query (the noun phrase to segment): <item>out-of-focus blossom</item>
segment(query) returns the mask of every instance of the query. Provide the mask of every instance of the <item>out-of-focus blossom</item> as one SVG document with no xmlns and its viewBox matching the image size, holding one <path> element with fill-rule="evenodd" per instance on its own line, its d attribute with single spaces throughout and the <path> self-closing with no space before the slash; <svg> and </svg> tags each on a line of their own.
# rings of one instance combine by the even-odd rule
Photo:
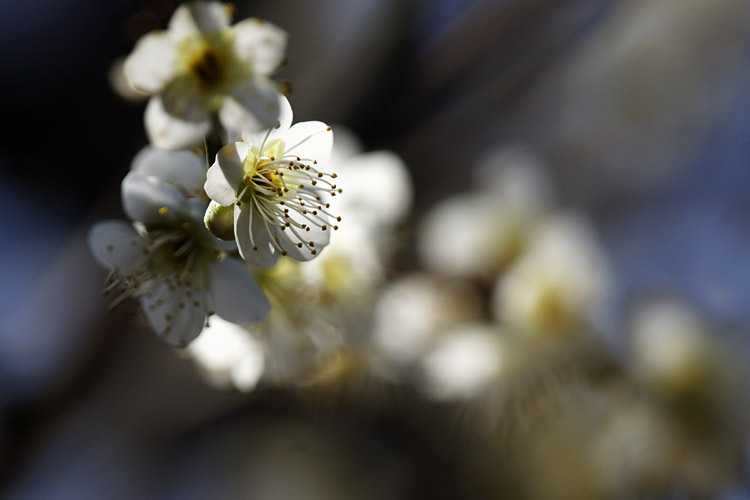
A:
<svg viewBox="0 0 750 500">
<path fill-rule="evenodd" d="M 445 332 L 422 361 L 423 380 L 422 387 L 430 397 L 441 400 L 465 400 L 478 396 L 497 382 L 505 367 L 505 353 L 500 330 L 488 325 L 470 324 L 456 327 L 449 331 Z"/>
<path fill-rule="evenodd" d="M 259 270 L 257 274 L 272 305 L 272 311 L 265 320 L 251 327 L 250 332 L 263 344 L 267 354 L 266 375 L 270 381 L 330 387 L 348 376 L 359 380 L 370 371 L 370 333 L 372 310 L 378 290 L 385 278 L 392 243 L 394 226 L 405 216 L 411 201 L 411 183 L 403 163 L 395 154 L 387 152 L 360 153 L 354 137 L 345 131 L 334 145 L 329 164 L 356 196 L 344 196 L 337 200 L 338 206 L 347 219 L 337 231 L 333 232 L 326 250 L 313 260 L 302 262 L 283 257 L 272 267 Z M 374 179 L 379 189 L 372 191 Z"/>
<path fill-rule="evenodd" d="M 348 193 L 337 200 L 338 212 L 345 215 L 346 221 L 332 236 L 325 252 L 319 257 L 300 267 L 300 271 L 305 281 L 310 285 L 325 289 L 331 295 L 342 299 L 344 294 L 369 294 L 385 279 L 385 268 L 389 263 L 394 237 L 394 227 L 406 216 L 411 205 L 413 188 L 406 165 L 395 153 L 388 151 L 361 152 L 353 134 L 345 129 L 341 130 L 337 126 L 336 139 L 328 167 L 337 173 L 339 182 L 346 187 Z"/>
<path fill-rule="evenodd" d="M 323 170 L 330 156 L 333 139 L 331 128 L 322 122 L 303 122 L 292 125 L 292 109 L 283 96 L 280 100 L 281 113 L 276 127 L 257 133 L 243 132 L 243 141 L 227 145 L 218 152 L 215 163 L 208 170 L 205 191 L 214 202 L 215 211 L 207 213 L 206 226 L 216 232 L 214 219 L 233 216 L 234 234 L 217 234 L 224 239 L 235 238 L 241 257 L 255 265 L 269 265 L 280 253 L 301 261 L 311 260 L 328 244 L 332 230 L 337 230 L 340 217 L 331 214 L 327 195 L 334 196 L 342 191 L 333 181 L 338 175 Z"/>
<path fill-rule="evenodd" d="M 247 392 L 253 390 L 263 374 L 265 361 L 265 356 L 262 345 L 248 332 L 247 328 L 226 321 L 218 317 L 213 317 L 203 330 L 198 338 L 188 346 L 187 353 L 198 365 L 209 381 L 215 385 L 226 388 L 233 387 L 243 392 Z"/>
<path fill-rule="evenodd" d="M 545 337 L 565 337 L 581 333 L 589 328 L 589 321 L 602 304 L 608 288 L 609 272 L 606 260 L 587 221 L 579 216 L 567 214 L 551 217 L 541 224 L 528 249 L 498 281 L 494 290 L 493 305 L 495 314 L 501 321 L 514 329 L 532 336 Z"/>
<path fill-rule="evenodd" d="M 699 497 L 713 497 L 729 485 L 741 467 L 740 459 L 747 430 L 746 394 L 738 383 L 737 360 L 723 347 L 697 316 L 676 301 L 660 299 L 640 306 L 634 317 L 632 336 L 635 358 L 632 368 L 635 384 L 629 396 L 610 405 L 611 417 L 593 449 L 597 468 L 612 490 L 641 496 L 645 493 L 652 495 L 676 491 L 688 492 Z"/>
<path fill-rule="evenodd" d="M 136 222 L 132 224 L 121 221 L 104 221 L 94 225 L 89 234 L 89 245 L 97 261 L 111 271 L 107 283 L 107 293 L 119 290 L 120 294 L 112 303 L 112 308 L 128 297 L 139 298 L 144 313 L 151 327 L 164 341 L 174 346 L 185 346 L 201 332 L 207 317 L 215 313 L 230 321 L 245 324 L 261 319 L 271 308 L 258 284 L 239 260 L 227 256 L 218 246 L 219 242 L 202 226 L 201 218 L 206 204 L 202 199 L 186 196 L 199 186 L 205 170 L 191 153 L 171 153 L 147 149 L 136 157 L 132 170 L 124 179 L 122 185 L 123 206 L 127 215 Z"/>
<path fill-rule="evenodd" d="M 477 191 L 455 196 L 441 202 L 431 211 L 423 222 L 419 236 L 419 252 L 426 266 L 434 272 L 450 276 L 486 279 L 492 279 L 524 249 L 532 231 L 539 219 L 550 207 L 552 198 L 549 182 L 539 161 L 524 149 L 514 148 L 496 152 L 486 157 L 476 170 Z"/>
<path fill-rule="evenodd" d="M 703 397 L 715 395 L 723 388 L 715 386 L 728 376 L 728 368 L 716 342 L 712 339 L 705 325 L 690 311 L 676 302 L 657 301 L 643 306 L 636 312 L 633 325 L 633 346 L 636 359 L 635 368 L 637 377 L 657 393 L 669 397 L 682 397 L 690 395 Z"/>
<path fill-rule="evenodd" d="M 387 360 L 397 365 L 409 365 L 417 361 L 430 350 L 443 331 L 464 323 L 477 320 L 481 317 L 481 304 L 478 297 L 471 288 L 426 275 L 413 275 L 396 280 L 384 289 L 374 309 L 373 340 L 376 348 Z"/>
<path fill-rule="evenodd" d="M 154 31 L 141 38 L 124 64 L 125 73 L 131 85 L 137 90 L 153 96 L 148 103 L 145 118 L 146 129 L 152 143 L 160 148 L 177 149 L 197 144 L 210 129 L 212 114 L 217 113 L 224 127 L 245 130 L 258 130 L 272 126 L 277 119 L 279 90 L 269 76 L 283 63 L 286 47 L 286 34 L 276 26 L 256 18 L 250 18 L 230 27 L 231 6 L 217 2 L 190 2 L 177 8 L 166 31 Z"/>
</svg>

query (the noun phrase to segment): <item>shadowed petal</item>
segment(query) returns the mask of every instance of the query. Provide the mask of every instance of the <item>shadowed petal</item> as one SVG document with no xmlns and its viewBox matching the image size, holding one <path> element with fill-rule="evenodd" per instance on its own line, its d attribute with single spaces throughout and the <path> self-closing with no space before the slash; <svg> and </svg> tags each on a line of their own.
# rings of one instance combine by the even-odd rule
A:
<svg viewBox="0 0 750 500">
<path fill-rule="evenodd" d="M 185 202 L 185 196 L 174 186 L 155 177 L 143 175 L 137 172 L 131 171 L 122 182 L 122 196 L 123 208 L 127 216 L 133 220 L 142 222 L 147 225 L 173 221 L 188 211 Z"/>
<path fill-rule="evenodd" d="M 124 221 L 109 220 L 96 223 L 90 229 L 88 235 L 88 246 L 97 261 L 103 266 L 109 269 L 118 268 L 127 273 L 141 256 L 146 243 L 144 239 L 139 236 L 131 224 Z"/>
<path fill-rule="evenodd" d="M 231 322 L 244 325 L 261 320 L 270 310 L 271 306 L 262 290 L 248 270 L 238 259 L 228 258 L 212 266 L 210 287 L 213 298 L 212 305 L 217 315 Z"/>
<path fill-rule="evenodd" d="M 210 129 L 210 122 L 207 116 L 204 121 L 186 121 L 175 117 L 167 113 L 159 96 L 154 96 L 149 100 L 144 117 L 145 127 L 150 141 L 156 148 L 171 150 L 191 147 L 200 144 Z"/>
<path fill-rule="evenodd" d="M 151 146 L 146 146 L 134 158 L 131 169 L 136 172 L 149 176 L 155 176 L 183 190 L 191 196 L 199 196 L 203 191 L 203 186 L 206 180 L 206 159 L 190 151 L 166 151 L 157 149 Z"/>
<path fill-rule="evenodd" d="M 264 131 L 275 126 L 280 117 L 280 92 L 275 84 L 269 80 L 256 78 L 245 80 L 231 86 L 219 112 L 220 121 L 226 128 L 249 132 Z"/>
<path fill-rule="evenodd" d="M 241 185 L 244 174 L 243 166 L 248 153 L 248 148 L 243 142 L 235 142 L 224 147 L 218 152 L 215 163 L 209 168 L 207 175 L 207 179 L 204 187 L 207 194 L 210 198 L 223 206 L 231 206 L 237 199 L 237 191 Z"/>
<path fill-rule="evenodd" d="M 244 202 L 241 206 L 235 206 L 234 210 L 235 228 L 235 236 L 237 244 L 241 257 L 254 266 L 268 266 L 273 264 L 278 257 L 275 253 L 260 215 L 248 202 Z"/>
<path fill-rule="evenodd" d="M 141 298 L 141 306 L 150 326 L 160 339 L 174 347 L 184 347 L 199 335 L 205 324 L 208 306 L 205 294 L 199 293 L 195 289 L 191 290 L 191 295 L 187 296 L 187 291 L 186 287 L 170 287 L 161 277 L 153 280 L 151 291 Z"/>
</svg>

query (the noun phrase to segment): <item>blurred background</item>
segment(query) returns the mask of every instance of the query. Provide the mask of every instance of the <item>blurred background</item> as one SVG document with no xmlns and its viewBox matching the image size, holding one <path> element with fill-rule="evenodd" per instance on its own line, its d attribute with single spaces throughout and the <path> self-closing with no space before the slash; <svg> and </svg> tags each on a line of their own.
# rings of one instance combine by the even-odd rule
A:
<svg viewBox="0 0 750 500">
<path fill-rule="evenodd" d="M 142 120 L 144 102 L 124 100 L 116 64 L 145 32 L 165 27 L 176 5 L 171 0 L 56 1 L 0 2 L 1 115 L 6 123 L 0 142 L 0 471 L 0 496 L 8 498 L 634 498 L 749 498 L 744 409 L 732 410 L 740 429 L 713 447 L 732 447 L 712 472 L 701 459 L 684 466 L 668 486 L 606 494 L 563 466 L 580 459 L 573 436 L 586 434 L 587 420 L 573 411 L 552 422 L 536 422 L 556 445 L 538 454 L 539 443 L 516 437 L 484 440 L 474 411 L 430 399 L 406 384 L 390 391 L 378 405 L 348 397 L 337 399 L 268 385 L 248 394 L 217 389 L 206 383 L 192 362 L 161 343 L 138 320 L 136 308 L 121 308 L 110 314 L 100 293 L 106 275 L 87 250 L 86 233 L 94 220 L 123 217 L 118 189 L 134 155 L 147 143 Z M 394 150 L 410 169 L 414 192 L 413 210 L 400 227 L 392 277 L 424 270 L 416 234 L 431 210 L 448 197 L 475 189 L 482 161 L 502 148 L 522 148 L 546 167 L 559 204 L 590 219 L 611 270 L 607 301 L 597 321 L 597 333 L 610 354 L 590 370 L 600 379 L 623 370 L 619 363 L 630 351 L 627 331 L 638 305 L 659 296 L 683 304 L 719 338 L 741 372 L 747 364 L 750 321 L 750 6 L 745 0 L 439 0 L 276 1 L 237 1 L 236 20 L 259 15 L 290 33 L 288 63 L 279 76 L 291 81 L 295 121 L 315 119 L 348 127 L 359 137 L 365 150 Z M 595 445 L 597 451 L 611 445 L 617 477 L 648 453 L 639 449 L 626 461 L 616 443 L 628 433 Z M 745 379 L 741 376 L 729 407 L 744 407 Z M 553 478 L 537 488 L 525 487 L 524 476 Z M 531 395 L 555 389 L 532 384 Z M 533 467 L 518 466 L 518 456 L 534 461 Z M 577 390 L 572 401 L 594 397 Z M 614 412 L 605 419 L 611 424 L 624 413 Z"/>
</svg>

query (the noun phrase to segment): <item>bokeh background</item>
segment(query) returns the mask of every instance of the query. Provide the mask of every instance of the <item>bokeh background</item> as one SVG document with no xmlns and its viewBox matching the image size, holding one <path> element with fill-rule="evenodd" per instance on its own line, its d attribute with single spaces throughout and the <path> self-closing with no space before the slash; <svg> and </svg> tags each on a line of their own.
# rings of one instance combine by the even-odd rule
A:
<svg viewBox="0 0 750 500">
<path fill-rule="evenodd" d="M 206 384 L 189 361 L 178 357 L 122 309 L 109 314 L 100 293 L 104 276 L 87 251 L 85 235 L 93 220 L 122 216 L 118 186 L 136 152 L 147 143 L 142 124 L 143 102 L 127 101 L 115 93 L 116 64 L 145 32 L 165 26 L 175 6 L 171 0 L 0 2 L 0 115 L 4 122 L 0 151 L 0 496 L 11 498 L 497 498 L 491 471 L 502 476 L 502 462 L 468 471 L 464 461 L 478 446 L 454 415 L 408 394 L 375 413 L 353 405 L 310 405 L 278 389 L 246 394 L 219 391 Z M 412 171 L 415 189 L 414 210 L 404 227 L 404 247 L 397 268 L 416 268 L 411 231 L 430 207 L 446 196 L 470 189 L 473 168 L 485 153 L 501 146 L 520 145 L 530 149 L 549 166 L 561 201 L 591 216 L 614 271 L 614 295 L 601 332 L 615 349 L 621 346 L 626 313 L 636 296 L 647 293 L 679 297 L 724 332 L 743 360 L 750 341 L 750 6 L 745 0 L 408 0 L 237 1 L 238 19 L 258 14 L 291 34 L 288 64 L 280 75 L 293 83 L 292 99 L 296 120 L 317 119 L 351 128 L 367 148 L 397 151 Z M 725 499 L 749 498 L 746 474 L 728 487 Z"/>
</svg>

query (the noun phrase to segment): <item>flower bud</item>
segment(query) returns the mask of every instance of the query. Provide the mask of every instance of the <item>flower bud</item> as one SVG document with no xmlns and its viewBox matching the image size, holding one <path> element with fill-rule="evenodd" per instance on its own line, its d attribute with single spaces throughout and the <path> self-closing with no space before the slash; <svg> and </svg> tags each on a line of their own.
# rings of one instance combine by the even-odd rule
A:
<svg viewBox="0 0 750 500">
<path fill-rule="evenodd" d="M 204 215 L 204 223 L 207 229 L 218 238 L 225 241 L 230 241 L 234 240 L 234 225 L 233 206 L 223 206 L 214 201 L 211 201 Z"/>
</svg>

